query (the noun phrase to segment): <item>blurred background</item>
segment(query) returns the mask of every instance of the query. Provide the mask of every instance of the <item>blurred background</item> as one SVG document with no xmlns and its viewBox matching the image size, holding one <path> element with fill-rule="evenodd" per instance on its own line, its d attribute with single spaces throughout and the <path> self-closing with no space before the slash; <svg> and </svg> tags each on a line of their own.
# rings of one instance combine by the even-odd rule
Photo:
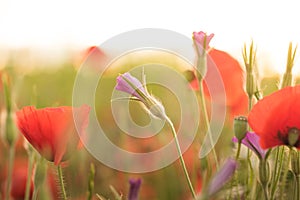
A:
<svg viewBox="0 0 300 200">
<path fill-rule="evenodd" d="M 16 0 L 0 0 L 0 50 L 1 54 L 0 67 L 4 66 L 10 55 L 18 56 L 19 64 L 27 68 L 31 67 L 57 66 L 59 62 L 74 56 L 79 51 L 89 46 L 99 45 L 108 39 L 123 32 L 141 28 L 158 28 L 169 29 L 190 37 L 193 31 L 198 31 L 202 30 L 208 33 L 216 33 L 211 45 L 231 53 L 241 61 L 241 49 L 244 43 L 249 43 L 252 38 L 257 45 L 259 66 L 275 73 L 284 72 L 286 52 L 290 41 L 296 43 L 300 42 L 300 30 L 297 25 L 299 17 L 299 10 L 296 5 L 296 1 L 288 0 L 284 2 L 278 1 L 241 0 L 243 1 L 233 0 L 224 1 L 218 0 L 207 1 L 199 0 L 193 0 L 186 2 L 176 2 L 168 0 L 162 2 L 157 0 L 149 2 L 142 2 L 137 0 L 125 1 L 114 0 L 110 1 L 95 1 L 91 0 L 83 1 L 60 1 L 56 0 L 48 1 L 29 0 L 25 2 Z M 44 64 L 39 63 L 44 60 Z"/>
<path fill-rule="evenodd" d="M 101 61 L 105 54 L 101 49 L 101 43 L 118 34 L 140 28 L 159 28 L 172 30 L 191 38 L 193 31 L 202 31 L 215 34 L 210 46 L 227 52 L 236 58 L 244 66 L 241 53 L 244 43 L 249 44 L 253 40 L 257 48 L 257 65 L 261 78 L 263 93 L 268 94 L 276 90 L 282 74 L 285 70 L 287 53 L 289 41 L 296 45 L 300 42 L 300 29 L 298 25 L 300 13 L 295 1 L 289 0 L 285 1 L 233 0 L 221 1 L 216 0 L 206 1 L 198 0 L 184 1 L 140 1 L 136 0 L 124 1 L 96 1 L 88 0 L 84 1 L 32 0 L 23 1 L 13 0 L 0 0 L 0 74 L 4 72 L 9 74 L 16 110 L 30 104 L 39 108 L 51 106 L 71 105 L 73 86 L 77 71 L 91 52 L 94 57 L 90 58 L 92 65 Z M 142 177 L 143 181 L 141 198 L 146 199 L 185 199 L 188 195 L 188 189 L 182 176 L 177 176 L 181 169 L 178 163 L 156 172 L 141 175 L 135 174 L 122 173 L 109 168 L 95 160 L 85 149 L 77 152 L 66 169 L 66 180 L 68 187 L 68 192 L 73 199 L 83 199 L 86 194 L 89 168 L 90 163 L 96 163 L 95 192 L 108 197 L 113 197 L 108 185 L 113 185 L 119 191 L 125 194 L 128 190 L 128 178 L 133 177 Z M 116 76 L 137 65 L 143 64 L 150 59 L 158 59 L 168 65 L 181 72 L 192 67 L 185 64 L 182 70 L 182 63 L 175 61 L 172 55 L 164 56 L 165 61 L 158 54 L 152 54 L 148 57 L 135 55 L 124 59 L 117 64 L 120 68 L 105 73 L 102 82 L 106 87 L 98 88 L 96 96 L 98 117 L 104 121 L 102 125 L 111 133 L 110 138 L 113 142 L 132 152 L 148 152 L 162 146 L 172 138 L 167 129 L 161 130 L 171 137 L 160 136 L 158 141 L 154 138 L 140 141 L 138 146 L 134 138 L 119 138 L 120 130 L 115 126 L 110 111 L 110 100 Z M 195 186 L 200 190 L 202 183 L 200 168 L 204 167 L 197 158 L 198 143 L 188 150 L 185 156 Z M 231 153 L 231 119 L 227 120 L 221 140 L 222 144 L 217 146 L 217 151 L 222 159 Z M 167 104 L 166 109 L 171 112 L 173 104 L 177 105 L 176 99 L 168 92 L 152 86 L 154 93 Z M 149 118 L 137 104 L 131 104 L 130 108 L 136 117 L 136 122 L 142 125 L 148 122 Z M 5 170 L 6 156 L 7 150 L 4 141 L 0 141 L 0 168 Z M 300 72 L 299 59 L 296 55 L 294 73 L 297 77 Z M 1 114 L 0 135 L 3 135 L 3 115 Z M 173 112 L 176 127 L 179 121 L 177 113 Z M 3 97 L 1 92 L 0 105 L 3 112 Z M 26 153 L 22 149 L 20 155 L 26 158 Z M 5 178 L 0 173 L 0 185 Z"/>
</svg>

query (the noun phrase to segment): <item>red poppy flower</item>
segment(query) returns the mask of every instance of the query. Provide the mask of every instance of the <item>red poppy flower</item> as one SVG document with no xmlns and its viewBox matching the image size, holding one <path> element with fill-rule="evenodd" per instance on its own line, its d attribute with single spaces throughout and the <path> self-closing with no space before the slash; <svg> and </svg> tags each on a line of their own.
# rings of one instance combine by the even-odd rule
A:
<svg viewBox="0 0 300 200">
<path fill-rule="evenodd" d="M 31 145 L 43 156 L 48 160 L 54 162 L 57 166 L 61 162 L 67 159 L 70 153 L 75 149 L 79 142 L 79 138 L 77 134 L 83 135 L 88 123 L 88 117 L 90 108 L 86 105 L 84 105 L 79 108 L 65 107 L 50 108 L 38 109 L 32 106 L 25 107 L 21 110 L 16 113 L 17 117 L 17 124 L 19 129 Z M 74 121 L 73 113 L 76 118 L 76 129 Z"/>
<path fill-rule="evenodd" d="M 226 94 L 226 104 L 230 109 L 231 118 L 237 115 L 246 115 L 247 111 L 248 100 L 247 95 L 243 87 L 245 79 L 244 76 L 244 72 L 238 61 L 231 56 L 227 53 L 223 51 L 215 49 L 211 49 L 208 54 L 209 56 L 207 60 L 207 73 L 204 80 L 204 92 L 207 97 L 210 97 L 209 92 L 205 83 L 207 81 L 212 82 L 215 78 L 215 76 L 211 69 L 216 65 L 219 71 L 223 81 Z M 192 89 L 198 90 L 198 82 L 196 78 L 191 82 Z"/>
<path fill-rule="evenodd" d="M 296 136 L 292 145 L 300 149 L 299 135 L 300 125 L 300 86 L 293 87 L 287 87 L 272 94 L 264 98 L 255 104 L 253 108 L 250 112 L 248 117 L 248 121 L 250 126 L 253 130 L 260 138 L 260 144 L 263 149 L 274 147 L 280 145 L 291 145 L 289 141 L 289 134 L 292 130 L 296 130 Z"/>
</svg>

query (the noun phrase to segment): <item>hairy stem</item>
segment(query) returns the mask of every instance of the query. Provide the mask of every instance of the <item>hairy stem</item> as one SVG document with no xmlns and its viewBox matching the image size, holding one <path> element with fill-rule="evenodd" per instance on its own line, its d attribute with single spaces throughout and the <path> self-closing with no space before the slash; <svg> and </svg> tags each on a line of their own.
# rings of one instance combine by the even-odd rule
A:
<svg viewBox="0 0 300 200">
<path fill-rule="evenodd" d="M 58 165 L 57 168 L 59 181 L 61 189 L 61 190 L 63 197 L 64 200 L 67 200 L 66 192 L 64 183 L 62 170 L 61 165 Z"/>
</svg>

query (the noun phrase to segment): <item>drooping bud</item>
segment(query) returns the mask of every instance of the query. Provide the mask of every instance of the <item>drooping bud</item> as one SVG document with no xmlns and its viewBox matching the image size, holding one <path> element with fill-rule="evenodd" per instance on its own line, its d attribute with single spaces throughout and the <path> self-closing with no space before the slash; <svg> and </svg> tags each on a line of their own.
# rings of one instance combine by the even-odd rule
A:
<svg viewBox="0 0 300 200">
<path fill-rule="evenodd" d="M 234 133 L 239 142 L 245 137 L 248 130 L 248 122 L 246 117 L 244 116 L 239 116 L 234 118 Z"/>
</svg>

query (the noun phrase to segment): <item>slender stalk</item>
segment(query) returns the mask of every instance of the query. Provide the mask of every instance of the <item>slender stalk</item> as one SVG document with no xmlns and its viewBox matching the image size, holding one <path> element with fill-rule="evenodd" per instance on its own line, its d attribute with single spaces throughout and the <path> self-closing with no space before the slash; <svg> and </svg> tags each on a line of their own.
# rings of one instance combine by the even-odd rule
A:
<svg viewBox="0 0 300 200">
<path fill-rule="evenodd" d="M 35 188 L 35 190 L 33 192 L 32 200 L 37 200 L 38 192 L 39 188 Z"/>
<path fill-rule="evenodd" d="M 282 199 L 284 191 L 285 188 L 283 188 L 287 185 L 285 184 L 286 182 L 287 175 L 289 168 L 288 170 L 289 163 L 290 165 L 291 155 L 291 151 L 289 151 L 288 155 L 288 159 L 285 166 L 287 167 L 285 169 L 284 167 L 283 175 L 282 179 L 284 184 L 282 184 L 284 185 L 280 187 L 280 199 Z"/>
<path fill-rule="evenodd" d="M 236 160 L 238 160 L 240 153 L 241 147 L 241 143 L 239 140 L 238 145 L 236 156 Z"/>
<path fill-rule="evenodd" d="M 61 165 L 58 165 L 57 168 L 59 181 L 61 189 L 61 190 L 63 197 L 64 200 L 67 200 L 66 192 L 64 184 L 63 175 Z"/>
<path fill-rule="evenodd" d="M 215 149 L 213 145 L 213 140 L 211 131 L 208 116 L 206 106 L 206 102 L 204 96 L 202 80 L 199 80 L 198 84 L 199 86 L 200 101 L 202 113 L 203 113 L 204 120 L 207 131 L 207 133 L 209 137 L 210 143 L 212 150 L 213 155 L 216 165 L 217 169 L 219 169 L 219 165 L 217 155 Z"/>
<path fill-rule="evenodd" d="M 179 143 L 176 131 L 173 124 L 169 118 L 167 118 L 167 121 L 170 127 L 171 127 L 172 133 L 173 134 L 176 146 L 179 156 L 180 161 L 185 175 L 185 177 L 188 183 L 188 185 L 194 199 L 196 199 L 196 194 L 194 190 L 190 179 L 189 176 L 188 172 L 186 168 L 185 162 L 183 158 Z"/>
<path fill-rule="evenodd" d="M 247 189 L 249 189 L 250 190 L 252 186 L 253 180 L 253 168 L 251 162 L 251 153 L 249 147 L 247 150 L 247 160 L 248 172 L 246 184 L 247 184 Z M 253 106 L 253 96 L 249 96 L 248 99 L 248 111 L 250 112 Z M 249 129 L 250 131 L 250 128 Z"/>
<path fill-rule="evenodd" d="M 232 197 L 232 195 L 233 185 L 236 180 L 237 186 L 237 191 L 238 189 L 238 185 L 237 176 L 238 176 L 236 172 L 232 180 L 231 179 L 231 183 L 229 195 L 229 199 L 233 198 Z M 241 147 L 241 143 L 239 140 L 238 145 L 236 156 L 236 157 L 237 162 L 240 154 Z M 238 194 L 238 191 L 237 192 Z"/>
<path fill-rule="evenodd" d="M 9 149 L 9 153 L 8 168 L 8 176 L 6 188 L 6 200 L 9 200 L 11 188 L 12 179 L 13 165 L 13 164 L 15 153 L 14 145 L 11 145 Z"/>
<path fill-rule="evenodd" d="M 279 180 L 280 177 L 283 164 L 282 160 L 283 160 L 284 151 L 284 147 L 283 146 L 281 147 L 277 148 L 281 150 L 278 150 L 279 154 L 278 158 L 280 159 L 276 160 L 276 164 L 275 168 L 277 168 L 277 163 L 279 163 L 279 166 L 278 171 L 274 171 L 275 175 L 274 181 L 271 181 L 274 183 L 271 190 L 271 197 L 270 199 L 272 200 L 274 197 L 275 193 Z"/>
<path fill-rule="evenodd" d="M 263 191 L 265 200 L 269 200 L 268 189 L 267 184 L 266 184 L 262 187 Z"/>
<path fill-rule="evenodd" d="M 94 181 L 95 171 L 95 167 L 93 163 L 91 163 L 90 166 L 89 180 L 88 185 L 88 198 L 86 199 L 91 200 L 92 200 L 94 189 Z"/>
<path fill-rule="evenodd" d="M 32 170 L 33 170 L 34 154 L 33 152 L 30 152 L 29 159 L 28 167 L 27 176 L 26 184 L 25 193 L 25 200 L 29 200 L 30 194 L 31 178 Z"/>
<path fill-rule="evenodd" d="M 300 174 L 296 175 L 296 198 L 293 198 L 299 200 L 300 198 L 300 175 L 298 175 Z"/>
</svg>

